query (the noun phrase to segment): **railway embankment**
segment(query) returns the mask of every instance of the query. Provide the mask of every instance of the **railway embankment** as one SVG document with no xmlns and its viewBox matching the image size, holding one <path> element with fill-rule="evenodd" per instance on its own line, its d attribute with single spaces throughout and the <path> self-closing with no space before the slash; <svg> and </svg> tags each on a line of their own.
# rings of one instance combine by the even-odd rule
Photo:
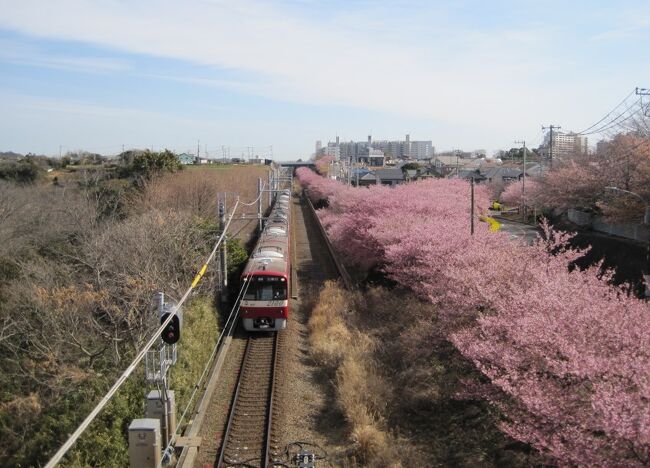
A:
<svg viewBox="0 0 650 468">
<path fill-rule="evenodd" d="M 308 321 L 310 352 L 330 383 L 334 401 L 345 421 L 345 433 L 350 445 L 346 461 L 352 466 L 491 466 L 506 463 L 510 466 L 529 466 L 538 461 L 537 454 L 527 446 L 510 439 L 499 430 L 499 417 L 487 404 L 471 396 L 465 383 L 480 378 L 475 370 L 445 338 L 434 306 L 417 299 L 405 291 L 375 287 L 349 292 L 336 282 L 329 282 L 321 291 L 318 302 L 313 307 Z"/>
</svg>

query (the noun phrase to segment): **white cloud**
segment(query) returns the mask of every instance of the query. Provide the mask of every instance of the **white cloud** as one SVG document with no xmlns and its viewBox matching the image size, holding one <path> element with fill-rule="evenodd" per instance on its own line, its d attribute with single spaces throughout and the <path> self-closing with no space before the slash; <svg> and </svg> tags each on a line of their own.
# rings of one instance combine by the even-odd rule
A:
<svg viewBox="0 0 650 468">
<path fill-rule="evenodd" d="M 475 113 L 494 112 L 495 101 L 507 111 L 514 111 L 518 105 L 511 97 L 528 93 L 526 78 L 534 80 L 539 64 L 532 68 L 533 62 L 519 44 L 529 47 L 544 40 L 529 33 L 514 30 L 488 34 L 469 31 L 457 31 L 453 36 L 445 37 L 446 32 L 431 34 L 430 40 L 420 43 L 405 30 L 401 41 L 390 35 L 386 41 L 375 19 L 367 29 L 361 21 L 356 29 L 333 22 L 308 20 L 261 2 L 246 0 L 236 2 L 214 1 L 150 1 L 134 2 L 118 1 L 66 0 L 45 3 L 34 0 L 6 3 L 0 10 L 0 25 L 30 34 L 85 41 L 133 52 L 180 59 L 202 64 L 244 71 L 257 77 L 254 85 L 246 84 L 248 91 L 283 99 L 320 104 L 341 104 L 461 122 L 470 120 Z"/>
<path fill-rule="evenodd" d="M 79 116 L 97 116 L 115 118 L 135 117 L 144 118 L 154 116 L 158 114 L 137 109 L 100 105 L 84 101 L 50 98 L 49 97 L 24 95 L 7 92 L 1 92 L 0 98 L 6 105 L 11 107 L 31 110 L 45 112 L 49 114 L 73 114 Z"/>
<path fill-rule="evenodd" d="M 166 80 L 183 83 L 217 88 L 228 89 L 236 91 L 251 93 L 259 93 L 262 87 L 258 84 L 241 80 L 235 80 L 200 78 L 188 76 L 165 75 L 159 74 L 155 74 L 139 73 L 138 76 L 162 80 Z"/>
<path fill-rule="evenodd" d="M 597 41 L 644 40 L 649 39 L 650 25 L 650 8 L 647 12 L 640 11 L 633 15 L 626 14 L 622 15 L 622 19 L 618 22 L 619 24 L 613 28 L 604 31 L 593 36 L 592 40 Z"/>
<path fill-rule="evenodd" d="M 0 60 L 12 63 L 62 70 L 95 73 L 99 73 L 122 72 L 131 69 L 130 64 L 123 60 L 119 60 L 111 58 L 84 56 L 74 57 L 59 55 L 53 55 L 45 53 L 37 48 L 13 41 L 7 40 L 0 40 Z"/>
<path fill-rule="evenodd" d="M 509 134 L 521 138 L 534 127 L 536 137 L 540 119 L 563 118 L 563 123 L 591 121 L 594 115 L 588 114 L 595 88 L 611 87 L 625 71 L 594 79 L 592 89 L 585 89 L 583 78 L 589 71 L 572 69 L 556 59 L 560 52 L 551 29 L 534 23 L 482 29 L 454 23 L 444 8 L 414 3 L 405 14 L 392 7 L 339 12 L 335 9 L 322 17 L 305 14 L 295 7 L 306 2 L 297 1 L 272 4 L 258 0 L 189 0 L 182 2 L 174 0 L 62 0 L 46 2 L 39 0 L 0 0 L 0 26 L 36 36 L 87 42 L 128 52 L 177 59 L 215 68 L 215 78 L 175 77 L 162 74 L 156 77 L 220 87 L 276 99 L 323 105 L 342 105 L 417 117 L 474 130 L 481 127 L 483 134 Z M 96 62 L 88 58 L 60 58 L 51 61 L 59 66 L 86 66 L 90 68 L 119 69 L 120 63 Z M 221 78 L 216 67 L 233 71 L 244 78 L 241 82 Z M 612 90 L 614 102 L 621 88 Z M 43 57 L 36 57 L 43 65 L 49 62 Z"/>
</svg>

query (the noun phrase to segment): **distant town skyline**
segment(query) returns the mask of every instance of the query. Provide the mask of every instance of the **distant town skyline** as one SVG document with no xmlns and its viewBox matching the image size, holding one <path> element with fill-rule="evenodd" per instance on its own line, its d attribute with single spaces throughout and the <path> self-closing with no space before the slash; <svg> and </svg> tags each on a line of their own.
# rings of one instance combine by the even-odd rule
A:
<svg viewBox="0 0 650 468">
<path fill-rule="evenodd" d="M 544 137 L 540 126 L 552 123 L 567 131 L 581 131 L 603 116 L 637 85 L 649 87 L 650 65 L 639 55 L 650 43 L 650 3 L 639 1 L 522 2 L 513 0 L 449 2 L 405 1 L 329 1 L 292 0 L 186 1 L 93 2 L 88 0 L 64 0 L 57 2 L 0 0 L 0 151 L 32 152 L 51 155 L 79 149 L 108 154 L 118 153 L 122 146 L 186 151 L 195 148 L 198 140 L 218 155 L 221 146 L 244 148 L 273 146 L 273 158 L 280 160 L 303 158 L 313 154 L 315 141 L 339 136 L 342 141 L 359 141 L 371 134 L 381 140 L 399 140 L 408 132 L 414 140 L 430 140 L 439 151 L 453 148 L 494 150 L 516 146 L 514 140 L 524 140 L 537 147 Z"/>
</svg>

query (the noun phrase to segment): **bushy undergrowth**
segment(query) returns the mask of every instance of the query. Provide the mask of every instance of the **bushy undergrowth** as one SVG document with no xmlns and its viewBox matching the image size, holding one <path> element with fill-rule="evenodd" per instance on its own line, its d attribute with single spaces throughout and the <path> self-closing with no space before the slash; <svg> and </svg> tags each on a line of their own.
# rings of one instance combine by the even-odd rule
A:
<svg viewBox="0 0 650 468">
<path fill-rule="evenodd" d="M 44 171 L 36 164 L 32 161 L 26 160 L 27 161 L 14 162 L 0 161 L 0 179 L 14 181 L 23 184 L 27 184 L 35 182 L 44 175 Z"/>
<path fill-rule="evenodd" d="M 355 300 L 335 283 L 328 282 L 320 293 L 318 301 L 311 313 L 308 323 L 310 345 L 314 359 L 332 372 L 339 405 L 350 427 L 351 440 L 355 443 L 357 455 L 362 463 L 368 466 L 391 466 L 399 460 L 396 447 L 387 431 L 384 418 L 386 403 L 389 391 L 376 371 L 372 353 L 375 342 L 368 337 L 350 328 L 346 322 L 345 315 L 351 313 L 350 307 Z"/>
<path fill-rule="evenodd" d="M 504 464 L 511 466 L 526 466 L 540 461 L 500 432 L 498 415 L 491 411 L 488 405 L 462 395 L 466 379 L 477 376 L 470 363 L 437 331 L 438 317 L 435 308 L 407 293 L 375 288 L 352 293 L 342 289 L 339 284 L 330 282 L 325 285 L 308 321 L 312 357 L 331 374 L 339 406 L 349 425 L 350 440 L 354 443 L 356 461 L 365 466 L 470 466 Z"/>
<path fill-rule="evenodd" d="M 216 193 L 231 188 L 233 176 L 228 171 L 184 177 L 185 172 L 162 177 L 169 183 L 180 177 L 178 182 L 156 185 L 157 177 L 131 191 L 113 190 L 115 181 L 101 175 L 81 172 L 61 185 L 18 186 L 0 181 L 0 376 L 0 459 L 2 466 L 34 466 L 44 463 L 90 411 L 158 326 L 158 316 L 153 307 L 153 293 L 163 290 L 170 299 L 182 296 L 216 239 Z M 124 466 L 126 454 L 126 429 L 131 418 L 141 417 L 145 392 L 142 371 L 137 371 L 70 453 L 69 465 Z M 187 401 L 190 384 L 195 381 L 217 329 L 216 313 L 210 306 L 215 278 L 210 269 L 198 289 L 200 297 L 186 308 L 186 322 L 180 346 L 181 360 L 172 374 L 180 408 Z M 238 173 L 236 179 L 247 192 L 255 193 L 256 173 Z M 197 202 L 192 187 L 195 182 L 212 190 Z M 177 198 L 189 203 L 172 204 Z"/>
</svg>

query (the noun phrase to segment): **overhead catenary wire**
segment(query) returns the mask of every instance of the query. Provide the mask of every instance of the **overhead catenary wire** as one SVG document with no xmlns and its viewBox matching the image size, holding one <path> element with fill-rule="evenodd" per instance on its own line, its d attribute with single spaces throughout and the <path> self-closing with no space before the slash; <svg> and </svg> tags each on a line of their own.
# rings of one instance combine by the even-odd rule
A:
<svg viewBox="0 0 650 468">
<path fill-rule="evenodd" d="M 210 356 L 204 367 L 203 371 L 196 384 L 187 404 L 176 425 L 176 431 L 172 436 L 169 443 L 163 452 L 164 454 L 175 445 L 181 424 L 192 405 L 193 400 L 210 368 L 215 357 L 221 345 L 222 340 L 226 333 L 230 334 L 236 323 L 236 319 L 238 315 L 241 306 L 240 299 L 245 296 L 251 281 L 247 281 L 242 286 L 235 301 L 235 305 L 232 307 L 231 311 L 217 340 Z M 163 463 L 162 458 L 159 465 L 159 468 Z"/>
<path fill-rule="evenodd" d="M 232 210 L 229 218 L 221 234 L 207 259 L 195 277 L 190 286 L 173 309 L 166 319 L 158 328 L 144 347 L 136 356 L 131 363 L 105 395 L 73 433 L 48 462 L 44 468 L 54 468 L 92 422 L 133 372 L 149 350 L 158 340 L 160 335 L 178 312 L 200 280 L 207 269 L 207 265 L 212 261 L 227 232 L 229 226 L 234 216 L 239 204 L 246 205 L 245 203 L 240 202 L 238 198 Z"/>
<path fill-rule="evenodd" d="M 241 201 L 238 203 L 244 206 L 252 206 L 256 204 L 259 201 L 263 194 L 266 183 L 264 182 L 263 182 L 261 187 L 262 189 L 259 194 L 257 198 L 253 201 L 249 203 L 241 202 Z"/>
<path fill-rule="evenodd" d="M 174 446 L 185 416 L 192 406 L 192 403 L 206 376 L 220 347 L 225 334 L 230 334 L 236 323 L 236 319 L 241 307 L 240 299 L 245 297 L 251 283 L 250 281 L 246 280 L 240 289 L 236 298 L 233 306 L 221 332 L 205 365 L 201 375 L 194 386 L 193 391 L 176 425 L 176 432 L 170 437 L 170 441 L 163 451 L 163 453 L 167 453 Z M 257 199 L 249 203 L 239 202 L 240 205 L 251 206 L 258 202 L 263 193 L 265 184 L 263 182 L 262 189 Z M 160 459 L 159 467 L 163 466 L 164 458 Z"/>
</svg>

